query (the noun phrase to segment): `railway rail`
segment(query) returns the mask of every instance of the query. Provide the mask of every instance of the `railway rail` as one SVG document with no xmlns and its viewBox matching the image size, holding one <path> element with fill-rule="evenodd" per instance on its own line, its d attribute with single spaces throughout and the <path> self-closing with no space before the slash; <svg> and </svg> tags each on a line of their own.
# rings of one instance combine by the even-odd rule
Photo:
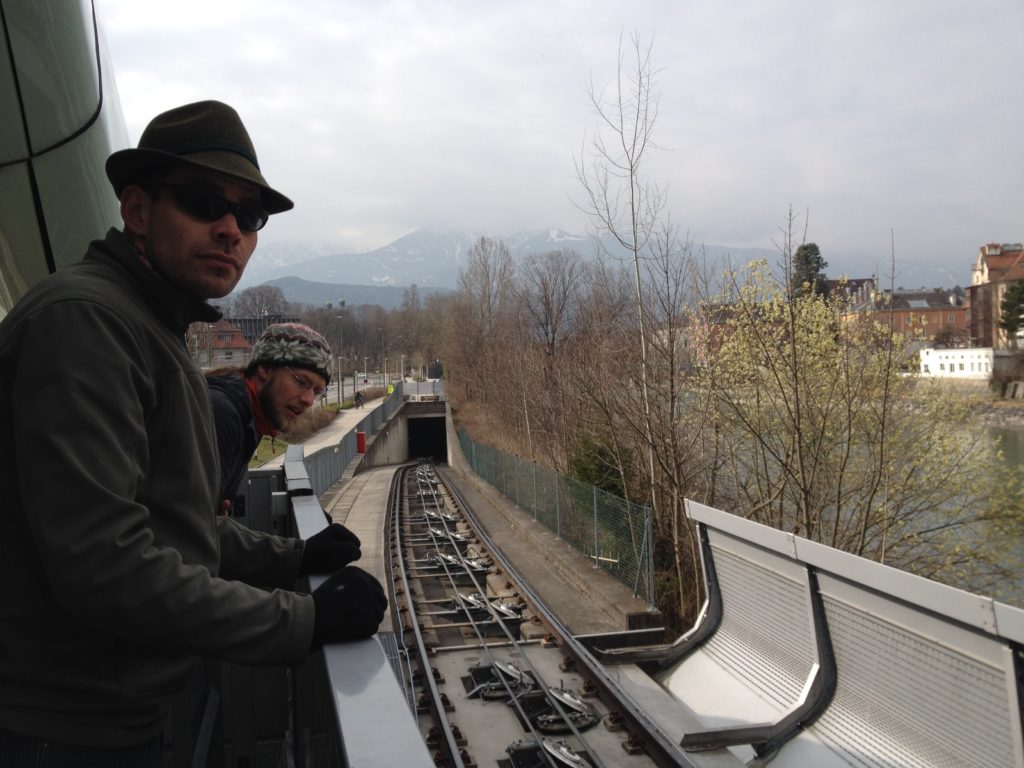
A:
<svg viewBox="0 0 1024 768">
<path fill-rule="evenodd" d="M 691 764 L 677 746 L 664 737 L 629 700 L 598 662 L 573 638 L 487 536 L 449 476 L 428 463 L 404 466 L 396 472 L 389 499 L 388 523 L 391 539 L 389 558 L 397 638 L 409 699 L 436 764 L 445 768 L 496 766 L 503 768 L 577 768 L 675 766 Z"/>
</svg>

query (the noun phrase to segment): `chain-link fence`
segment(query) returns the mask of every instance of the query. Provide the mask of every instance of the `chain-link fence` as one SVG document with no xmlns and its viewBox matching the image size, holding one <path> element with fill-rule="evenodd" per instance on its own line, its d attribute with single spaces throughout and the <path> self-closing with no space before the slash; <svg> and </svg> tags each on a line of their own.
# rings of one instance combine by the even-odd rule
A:
<svg viewBox="0 0 1024 768">
<path fill-rule="evenodd" d="M 462 451 L 475 473 L 560 537 L 628 586 L 649 604 L 653 604 L 653 558 L 651 550 L 651 516 L 649 507 L 633 503 L 540 466 L 535 463 L 473 441 L 464 429 L 459 429 L 459 440 Z"/>
</svg>

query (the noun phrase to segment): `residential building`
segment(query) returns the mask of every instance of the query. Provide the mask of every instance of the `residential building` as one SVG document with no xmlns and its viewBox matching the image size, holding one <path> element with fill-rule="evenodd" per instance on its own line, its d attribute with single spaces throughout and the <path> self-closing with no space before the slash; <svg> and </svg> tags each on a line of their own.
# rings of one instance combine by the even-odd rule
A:
<svg viewBox="0 0 1024 768">
<path fill-rule="evenodd" d="M 823 282 L 827 297 L 833 300 L 850 301 L 863 290 L 873 291 L 876 286 L 877 278 L 873 276 L 869 278 L 852 278 L 844 276 L 838 279 L 827 279 Z"/>
<path fill-rule="evenodd" d="M 226 320 L 222 319 L 214 323 L 193 323 L 189 328 L 187 336 L 189 351 L 201 369 L 219 368 L 223 366 L 246 366 L 252 347 L 240 329 Z"/>
<path fill-rule="evenodd" d="M 848 307 L 844 314 L 844 320 L 867 319 L 885 324 L 895 331 L 916 336 L 929 341 L 936 340 L 944 346 L 959 346 L 958 340 L 966 341 L 969 327 L 969 304 L 960 293 L 939 288 L 909 291 L 901 289 L 894 291 L 880 290 L 875 283 L 863 283 L 851 294 Z"/>
<path fill-rule="evenodd" d="M 267 314 L 260 317 L 252 318 L 226 318 L 227 322 L 242 332 L 246 341 L 252 345 L 268 326 L 279 323 L 297 323 L 302 321 L 297 317 L 289 317 L 278 314 Z"/>
<path fill-rule="evenodd" d="M 1019 280 L 1024 280 L 1024 247 L 1021 243 L 1000 245 L 992 243 L 981 247 L 972 270 L 972 284 L 969 289 L 971 312 L 969 329 L 972 347 L 991 347 L 997 350 L 1011 349 L 1015 346 L 1005 331 L 1000 326 L 1002 301 L 1008 287 Z"/>
<path fill-rule="evenodd" d="M 919 351 L 920 361 L 920 374 L 925 377 L 942 378 L 977 379 L 986 380 L 990 378 L 994 367 L 994 349 L 990 348 L 961 348 L 957 349 L 941 348 L 924 348 Z"/>
</svg>

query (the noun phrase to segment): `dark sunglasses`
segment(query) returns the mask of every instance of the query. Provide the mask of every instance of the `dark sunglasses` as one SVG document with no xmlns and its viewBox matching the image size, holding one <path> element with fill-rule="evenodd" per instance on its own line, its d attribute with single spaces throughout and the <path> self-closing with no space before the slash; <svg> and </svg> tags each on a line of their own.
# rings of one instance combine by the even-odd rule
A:
<svg viewBox="0 0 1024 768">
<path fill-rule="evenodd" d="M 217 221 L 228 213 L 233 214 L 240 230 L 249 232 L 258 231 L 268 222 L 269 214 L 259 206 L 250 204 L 235 204 L 216 191 L 202 186 L 186 184 L 178 184 L 160 181 L 157 186 L 167 189 L 180 209 L 194 218 L 209 222 Z"/>
</svg>

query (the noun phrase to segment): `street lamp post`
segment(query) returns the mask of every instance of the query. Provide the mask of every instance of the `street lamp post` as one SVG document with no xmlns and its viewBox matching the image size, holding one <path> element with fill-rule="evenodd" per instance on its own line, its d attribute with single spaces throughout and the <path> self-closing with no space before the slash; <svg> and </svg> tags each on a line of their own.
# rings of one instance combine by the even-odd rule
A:
<svg viewBox="0 0 1024 768">
<path fill-rule="evenodd" d="M 346 303 L 344 299 L 339 299 L 338 304 L 339 314 L 336 316 L 339 321 L 339 331 L 338 368 L 339 375 L 338 384 L 338 405 L 340 410 L 342 405 L 343 395 L 344 371 L 341 362 L 343 351 L 343 316 L 341 312 L 345 307 Z"/>
<path fill-rule="evenodd" d="M 338 404 L 340 409 L 343 399 L 343 378 L 344 374 L 343 365 L 343 358 L 340 354 L 336 356 L 337 362 L 337 372 Z"/>
</svg>

